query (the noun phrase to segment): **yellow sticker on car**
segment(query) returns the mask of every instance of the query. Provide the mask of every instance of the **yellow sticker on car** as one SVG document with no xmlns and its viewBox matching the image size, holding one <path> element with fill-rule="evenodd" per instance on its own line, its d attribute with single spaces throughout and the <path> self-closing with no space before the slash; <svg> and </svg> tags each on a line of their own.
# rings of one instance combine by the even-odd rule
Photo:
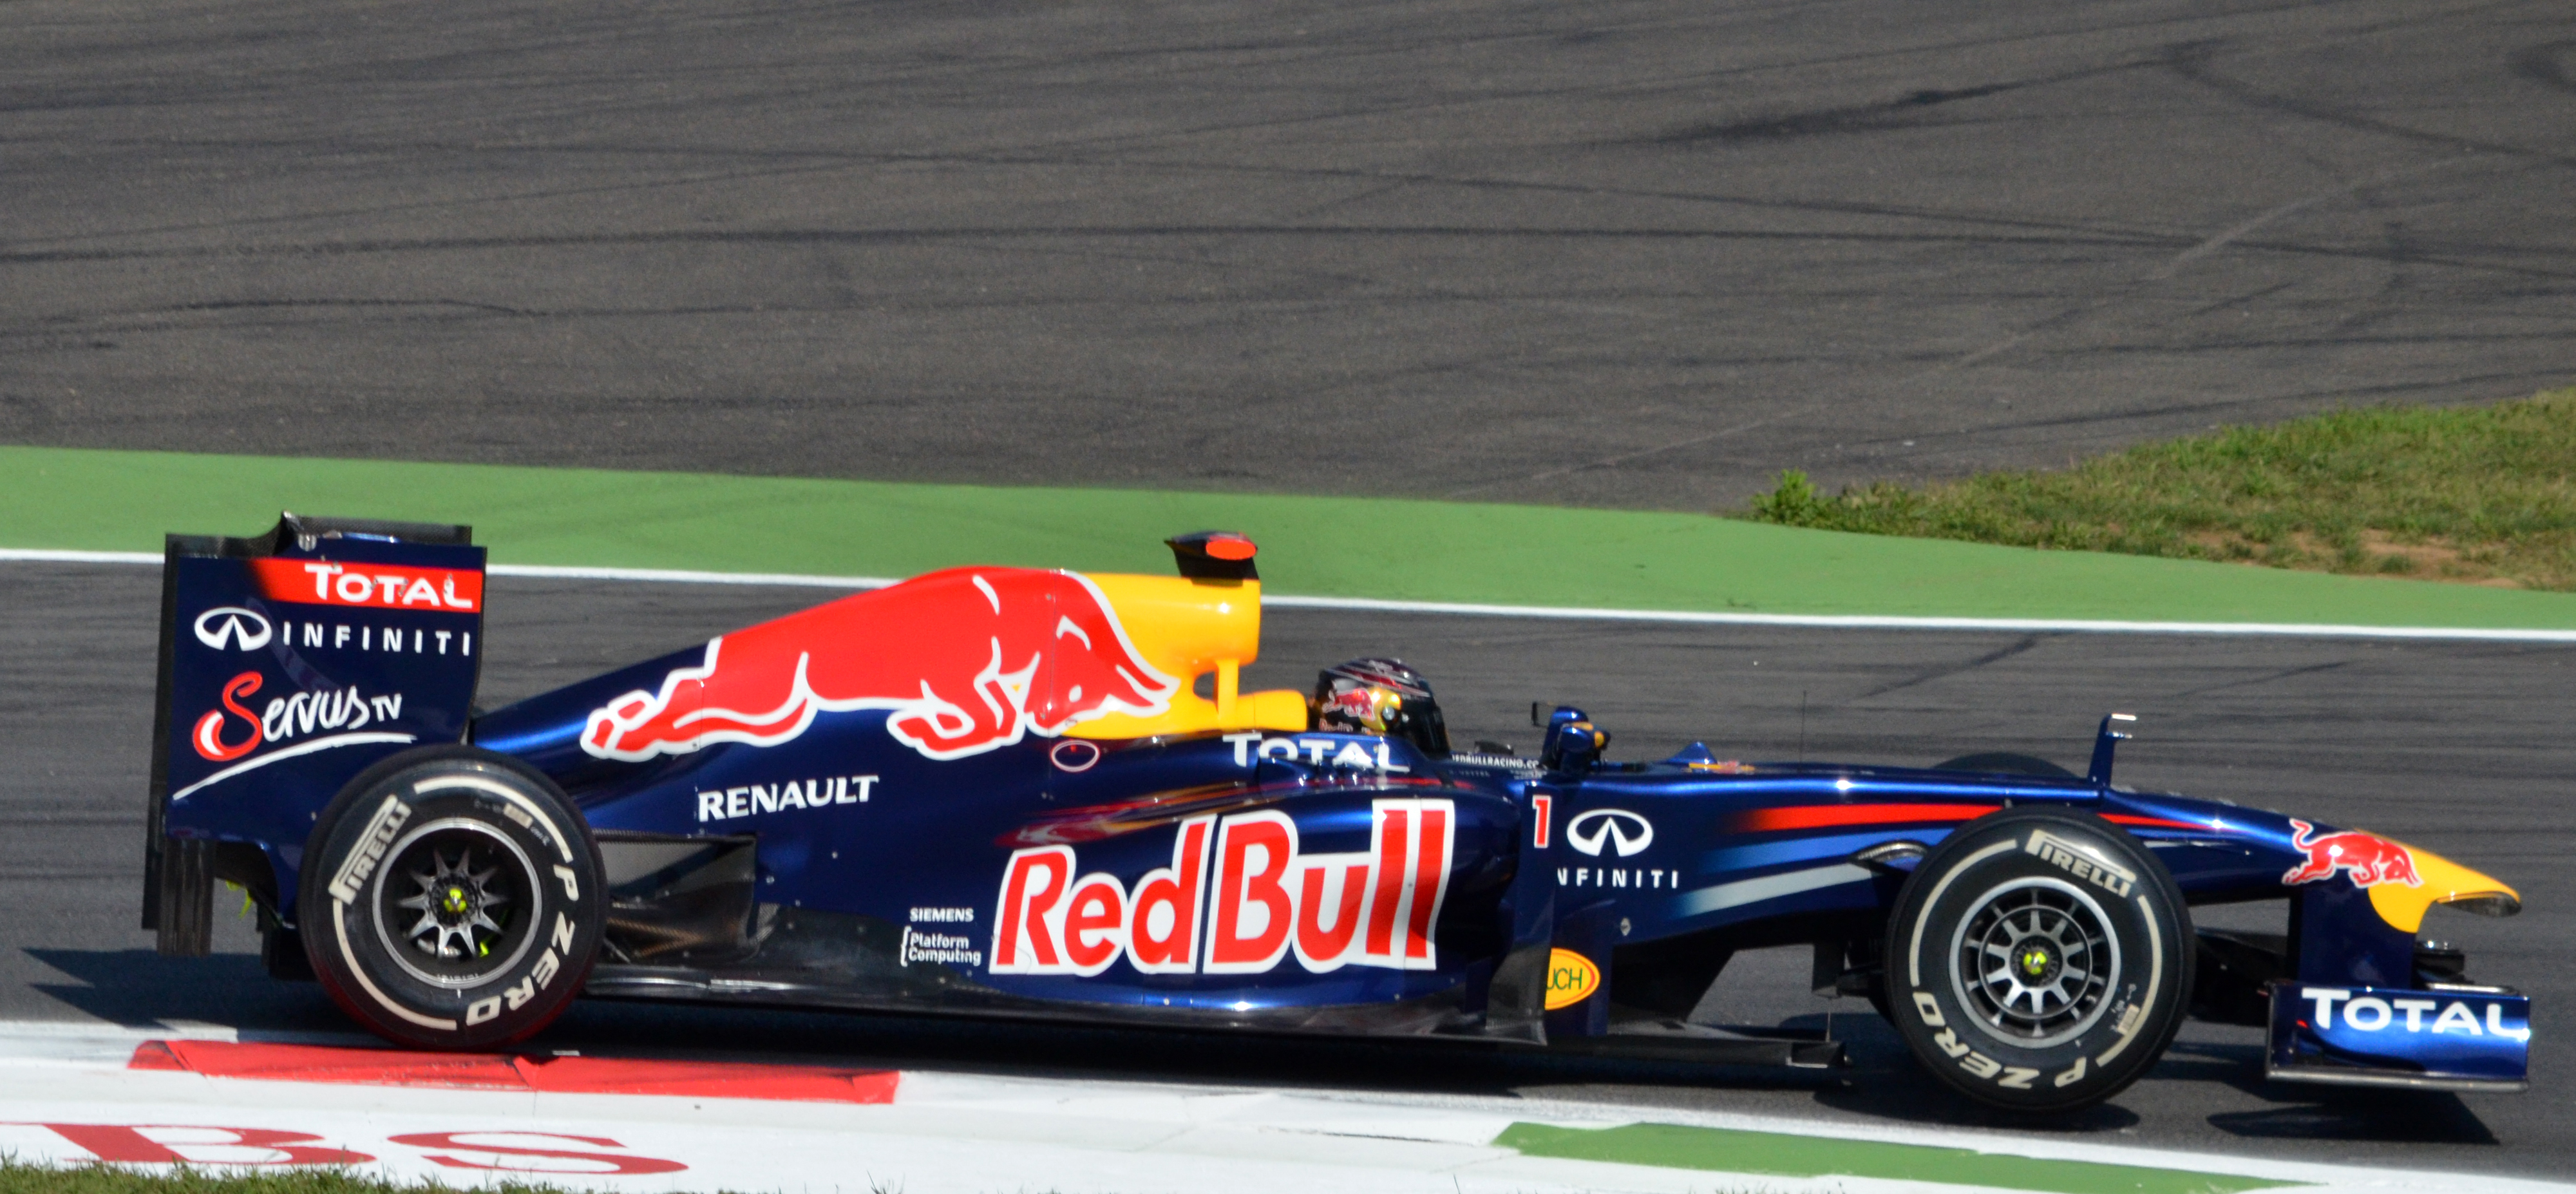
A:
<svg viewBox="0 0 2576 1194">
<path fill-rule="evenodd" d="M 1550 957 L 1544 1007 L 1551 1011 L 1575 1005 L 1592 995 L 1600 986 L 1601 978 L 1598 966 L 1587 958 L 1570 950 L 1552 949 Z"/>
</svg>

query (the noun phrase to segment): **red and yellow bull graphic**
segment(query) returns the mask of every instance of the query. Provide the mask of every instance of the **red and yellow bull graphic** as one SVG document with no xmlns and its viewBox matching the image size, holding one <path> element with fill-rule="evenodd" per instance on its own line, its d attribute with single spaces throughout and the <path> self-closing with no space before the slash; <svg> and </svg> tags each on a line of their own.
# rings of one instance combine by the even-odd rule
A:
<svg viewBox="0 0 2576 1194">
<path fill-rule="evenodd" d="M 1451 800 L 1388 799 L 1374 801 L 1370 848 L 1357 854 L 1305 854 L 1294 821 L 1275 811 L 1190 818 L 1177 827 L 1171 865 L 1148 871 L 1131 888 L 1106 872 L 1080 873 L 1074 847 L 1057 845 L 1015 851 L 1004 871 L 990 952 L 992 973 L 1098 975 L 1122 957 L 1140 973 L 1256 974 L 1273 970 L 1293 954 L 1299 965 L 1316 974 L 1352 965 L 1423 971 L 1437 968 L 1433 934 L 1448 882 L 1455 835 L 1455 806 Z"/>
<path fill-rule="evenodd" d="M 1007 568 L 963 568 L 936 572 L 877 592 L 860 594 L 709 641 L 702 664 L 672 670 L 657 691 L 630 691 L 589 714 L 580 745 L 594 757 L 632 761 L 691 752 L 722 742 L 772 746 L 796 739 L 824 712 L 887 709 L 890 735 L 932 759 L 957 759 L 1018 742 L 1030 734 L 1050 738 L 1083 721 L 1119 712 L 1148 717 L 1165 711 L 1181 685 L 1144 660 L 1097 585 L 1077 573 Z"/>
<path fill-rule="evenodd" d="M 2344 831 L 2313 838 L 2314 825 L 2292 818 L 2289 823 L 2294 831 L 2292 846 L 2303 854 L 2305 860 L 2282 876 L 2286 886 L 2332 879 L 2339 872 L 2345 873 L 2355 888 L 2367 888 L 2391 882 L 2420 887 L 2421 882 L 2411 850 L 2398 843 L 2366 832 Z"/>
</svg>

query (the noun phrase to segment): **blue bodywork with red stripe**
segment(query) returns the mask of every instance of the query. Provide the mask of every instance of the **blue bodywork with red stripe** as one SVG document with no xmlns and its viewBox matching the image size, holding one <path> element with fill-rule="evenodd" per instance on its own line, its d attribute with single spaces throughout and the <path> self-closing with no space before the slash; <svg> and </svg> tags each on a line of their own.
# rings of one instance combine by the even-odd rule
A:
<svg viewBox="0 0 2576 1194">
<path fill-rule="evenodd" d="M 1427 754 L 1402 737 L 1276 728 L 1073 738 L 1036 711 L 1100 689 L 1003 666 L 1000 627 L 982 701 L 1023 720 L 987 723 L 956 695 L 835 691 L 817 659 L 792 656 L 765 680 L 793 698 L 780 708 L 672 714 L 722 679 L 718 643 L 696 646 L 475 717 L 468 706 L 479 674 L 482 549 L 395 532 L 304 535 L 285 525 L 266 540 L 172 541 L 154 838 L 208 843 L 220 874 L 244 884 L 280 931 L 297 925 L 298 869 L 314 819 L 353 774 L 413 746 L 464 743 L 527 763 L 556 783 L 598 836 L 612 890 L 605 950 L 588 981 L 594 994 L 1287 1030 L 1555 1042 L 1612 1036 L 1623 1016 L 1685 1016 L 1733 951 L 1815 943 L 1823 988 L 1875 994 L 1872 950 L 1914 866 L 1957 827 L 2009 807 L 2048 806 L 2094 814 L 2143 842 L 2193 904 L 2286 900 L 2284 932 L 2204 940 L 2204 985 L 2233 981 L 2239 1006 L 2269 989 L 2275 1070 L 2321 1067 L 2504 1083 L 2521 1081 L 2530 1020 L 2520 995 L 2468 982 L 2453 957 L 2425 946 L 2381 884 L 2421 885 L 2431 855 L 2261 810 L 2114 785 L 2106 721 L 2090 775 L 1728 760 L 1698 746 L 1666 761 L 1612 762 L 1582 710 L 1556 708 L 1539 755 Z M 972 608 L 1025 590 L 1053 617 L 1099 591 L 1080 576 L 995 569 L 937 574 Z M 1066 615 L 1028 624 L 1112 661 L 1132 704 L 1186 681 L 1122 660 L 1123 630 Z"/>
</svg>

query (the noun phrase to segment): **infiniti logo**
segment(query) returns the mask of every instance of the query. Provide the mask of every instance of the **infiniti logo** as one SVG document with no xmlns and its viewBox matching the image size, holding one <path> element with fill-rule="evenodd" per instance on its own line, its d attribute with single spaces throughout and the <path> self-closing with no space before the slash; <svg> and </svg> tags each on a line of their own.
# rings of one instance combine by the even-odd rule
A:
<svg viewBox="0 0 2576 1194">
<path fill-rule="evenodd" d="M 242 607 L 227 606 L 209 609 L 197 617 L 193 627 L 196 638 L 208 648 L 223 649 L 229 641 L 237 651 L 253 651 L 266 646 L 271 642 L 273 632 L 269 621 L 261 614 Z"/>
<path fill-rule="evenodd" d="M 1627 857 L 1641 852 L 1653 843 L 1654 831 L 1646 818 L 1632 812 L 1616 809 L 1595 809 L 1575 817 L 1565 828 L 1564 839 L 1577 851 L 1588 856 L 1600 856 L 1606 837 L 1618 857 Z"/>
</svg>

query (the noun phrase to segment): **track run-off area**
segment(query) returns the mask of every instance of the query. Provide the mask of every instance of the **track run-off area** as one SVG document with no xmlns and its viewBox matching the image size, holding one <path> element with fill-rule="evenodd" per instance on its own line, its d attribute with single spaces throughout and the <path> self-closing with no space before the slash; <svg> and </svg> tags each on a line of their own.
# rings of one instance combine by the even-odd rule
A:
<svg viewBox="0 0 2576 1194">
<path fill-rule="evenodd" d="M 0 7 L 0 441 L 18 444 L 995 484 L 1341 494 L 1664 510 L 1728 509 L 1796 467 L 1825 485 L 2060 463 L 2119 445 L 2366 402 L 2512 399 L 2568 382 L 2576 309 L 2576 16 L 2562 0 L 1761 0 L 1409 0 L 937 6 L 778 0 L 469 0 L 410 8 L 316 0 L 22 0 Z"/>
<path fill-rule="evenodd" d="M 305 1166 L 449 1185 L 508 1180 L 604 1191 L 738 1189 L 983 1191 L 1000 1189 L 1309 1191 L 1629 1191 L 1686 1194 L 1710 1188 L 1894 1192 L 1972 1188 L 2093 1194 L 2227 1194 L 2255 1190 L 2559 1194 L 2576 1187 L 2540 1181 L 2203 1154 L 1891 1126 L 1834 1130 L 1775 1116 L 1624 1108 L 1592 1101 L 1466 1094 L 1433 1096 L 1227 1084 L 993 1076 L 931 1070 L 853 1070 L 815 1065 L 593 1057 L 549 1050 L 509 1057 L 406 1054 L 379 1049 L 23 1029 L 0 1034 L 0 1076 L 17 1095 L 0 1095 L 0 1115 L 41 1117 L 0 1124 L 0 1138 L 20 1160 L 228 1170 Z"/>
</svg>

